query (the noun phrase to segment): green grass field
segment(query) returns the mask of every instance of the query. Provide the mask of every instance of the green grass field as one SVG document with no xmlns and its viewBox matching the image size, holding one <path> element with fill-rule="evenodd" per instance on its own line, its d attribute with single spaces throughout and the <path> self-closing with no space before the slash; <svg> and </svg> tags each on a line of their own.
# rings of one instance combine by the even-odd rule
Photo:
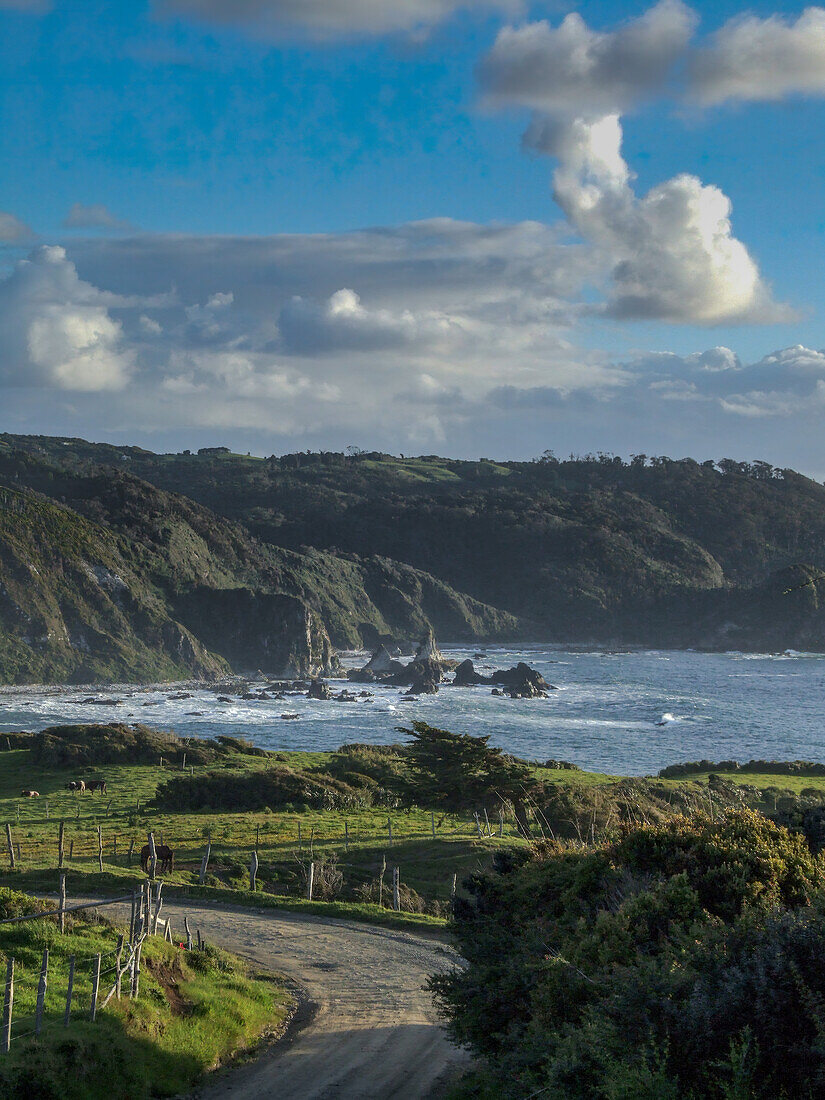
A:
<svg viewBox="0 0 825 1100">
<path fill-rule="evenodd" d="M 149 805 L 159 786 L 176 773 L 167 765 L 110 765 L 77 773 L 107 780 L 108 793 L 71 794 L 66 788 L 72 769 L 34 766 L 28 748 L 0 752 L 0 882 L 30 891 L 56 892 L 59 822 L 64 824 L 68 897 L 130 889 L 143 878 L 138 855 L 150 831 L 176 851 L 175 870 L 164 876 L 168 891 L 206 898 L 306 910 L 374 922 L 431 927 L 443 926 L 454 883 L 489 867 L 496 848 L 524 844 L 512 819 L 490 821 L 492 835 L 481 836 L 473 816 L 432 814 L 424 809 L 392 810 L 377 807 L 334 811 L 306 809 L 294 812 L 160 811 Z M 768 792 L 759 799 L 764 809 L 774 807 L 781 794 L 825 789 L 825 777 L 736 773 L 721 778 Z M 536 777 L 585 797 L 622 779 L 618 776 L 535 766 Z M 227 775 L 266 769 L 272 759 L 236 753 L 208 766 L 210 770 L 225 768 Z M 678 779 L 654 780 L 660 787 L 692 791 L 697 807 L 707 799 L 707 772 Z M 279 753 L 279 762 L 300 771 L 324 764 L 332 753 Z M 399 866 L 403 887 L 415 892 L 402 897 L 402 913 L 392 912 L 392 867 Z M 313 903 L 306 902 L 306 875 L 310 860 L 319 868 Z M 205 886 L 198 886 L 200 864 L 208 842 L 212 846 Z M 259 859 L 256 894 L 250 892 L 249 867 L 254 849 Z M 16 865 L 11 869 L 4 825 L 10 825 Z M 37 789 L 40 798 L 21 798 L 22 789 Z M 98 857 L 99 834 L 103 844 L 102 873 Z"/>
<path fill-rule="evenodd" d="M 73 773 L 64 768 L 49 769 L 32 766 L 28 749 L 0 752 L 0 882 L 31 890 L 57 890 L 58 824 L 64 821 L 68 895 L 129 887 L 141 877 L 138 854 L 150 831 L 176 851 L 175 870 L 164 876 L 168 886 L 207 894 L 197 885 L 201 859 L 210 840 L 209 886 L 225 897 L 227 890 L 248 891 L 251 854 L 257 848 L 259 861 L 258 886 L 263 904 L 290 899 L 289 904 L 304 906 L 306 864 L 333 861 L 349 885 L 368 887 L 380 880 L 382 864 L 386 864 L 384 904 L 391 905 L 392 866 L 400 866 L 403 883 L 428 900 L 448 902 L 453 881 L 489 865 L 492 850 L 503 844 L 521 843 L 512 821 L 505 822 L 500 838 L 498 821 L 491 822 L 495 836 L 480 838 L 475 820 L 467 815 L 433 815 L 423 810 L 358 809 L 349 811 L 257 812 L 163 812 L 147 806 L 158 786 L 171 776 L 169 766 L 102 766 L 93 775 L 106 779 L 107 793 L 70 794 L 65 785 Z M 338 914 L 394 923 L 444 924 L 431 915 L 385 911 L 365 897 L 363 905 L 338 903 Z M 232 772 L 263 769 L 270 763 L 265 758 L 235 754 L 222 765 Z M 287 763 L 304 767 L 321 763 L 329 753 L 287 754 Z M 11 870 L 4 824 L 10 824 L 17 865 Z M 98 869 L 98 828 L 103 840 L 103 874 Z M 37 789 L 40 798 L 20 798 L 23 789 Z"/>
<path fill-rule="evenodd" d="M 202 1074 L 241 1050 L 252 1048 L 262 1033 L 280 1029 L 287 1016 L 291 998 L 271 976 L 250 974 L 243 962 L 217 949 L 189 953 L 153 938 L 143 948 L 139 998 L 129 1000 L 126 981 L 121 1001 L 115 997 L 90 1021 L 92 961 L 97 952 L 103 955 L 99 1005 L 112 985 L 117 929 L 107 924 L 68 917 L 66 933 L 61 935 L 53 918 L 0 926 L 0 953 L 15 960 L 15 996 L 10 1054 L 0 1057 L 0 1095 L 11 1100 L 108 1100 L 111 1096 L 131 1100 L 176 1095 L 192 1087 Z M 49 950 L 49 975 L 41 1035 L 33 1035 L 37 986 L 43 951 Z M 64 1025 L 70 954 L 77 958 L 69 1026 Z"/>
</svg>

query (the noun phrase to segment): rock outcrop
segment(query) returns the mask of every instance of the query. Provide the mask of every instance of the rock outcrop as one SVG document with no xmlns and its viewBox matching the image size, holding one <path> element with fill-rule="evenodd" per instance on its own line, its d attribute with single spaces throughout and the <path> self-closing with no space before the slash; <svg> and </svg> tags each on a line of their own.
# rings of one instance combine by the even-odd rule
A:
<svg viewBox="0 0 825 1100">
<path fill-rule="evenodd" d="M 541 674 L 523 662 L 519 662 L 515 667 L 507 670 L 498 670 L 493 673 L 490 682 L 504 686 L 506 694 L 513 698 L 540 698 L 547 697 L 548 692 L 556 689 L 548 683 Z"/>
<path fill-rule="evenodd" d="M 466 659 L 459 664 L 456 668 L 454 678 L 452 682 L 454 686 L 472 686 L 490 684 L 494 682 L 493 678 L 485 676 L 476 671 L 472 659 Z"/>
<path fill-rule="evenodd" d="M 411 685 L 406 695 L 436 694 L 439 689 L 439 685 L 443 679 L 443 673 L 440 663 L 433 659 L 417 659 L 406 669 L 412 676 Z"/>
</svg>

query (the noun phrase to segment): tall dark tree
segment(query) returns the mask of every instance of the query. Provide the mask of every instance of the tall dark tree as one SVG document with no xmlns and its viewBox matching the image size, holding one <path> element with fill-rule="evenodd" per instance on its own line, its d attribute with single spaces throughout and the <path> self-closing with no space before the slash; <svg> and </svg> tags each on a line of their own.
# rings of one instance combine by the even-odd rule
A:
<svg viewBox="0 0 825 1100">
<path fill-rule="evenodd" d="M 520 831 L 529 836 L 526 805 L 536 784 L 527 765 L 503 753 L 502 749 L 489 746 L 489 736 L 476 737 L 466 734 L 454 734 L 417 720 L 410 728 L 398 727 L 399 731 L 408 735 L 413 740 L 408 750 L 412 789 L 418 802 L 450 811 L 497 809 L 504 803 L 512 803 Z"/>
</svg>

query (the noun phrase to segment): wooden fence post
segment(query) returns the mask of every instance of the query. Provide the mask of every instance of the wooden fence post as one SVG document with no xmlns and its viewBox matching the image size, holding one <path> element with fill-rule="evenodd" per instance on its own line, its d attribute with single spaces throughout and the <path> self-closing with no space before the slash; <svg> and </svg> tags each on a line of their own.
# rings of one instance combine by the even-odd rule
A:
<svg viewBox="0 0 825 1100">
<path fill-rule="evenodd" d="M 474 812 L 474 818 L 476 823 L 478 835 L 479 839 L 483 836 L 482 829 L 480 822 L 479 814 L 476 812 Z"/>
<path fill-rule="evenodd" d="M 436 837 L 436 832 L 435 819 L 434 812 L 431 812 L 431 830 L 433 839 L 437 838 Z"/>
<path fill-rule="evenodd" d="M 487 835 L 492 835 L 492 831 L 486 807 L 484 809 L 484 814 L 485 818 Z"/>
<path fill-rule="evenodd" d="M 452 877 L 451 892 L 451 900 L 455 899 L 457 887 L 457 873 L 454 873 Z"/>
<path fill-rule="evenodd" d="M 116 996 L 119 1001 L 121 998 L 121 985 L 122 977 L 121 970 L 122 956 L 125 939 L 124 935 L 120 933 L 116 951 Z"/>
<path fill-rule="evenodd" d="M 14 959 L 9 956 L 7 962 L 2 1037 L 2 1052 L 8 1054 L 10 1049 L 13 1006 L 14 984 Z"/>
<path fill-rule="evenodd" d="M 103 849 L 102 826 L 98 825 L 98 854 L 99 872 L 103 872 Z"/>
<path fill-rule="evenodd" d="M 504 817 L 503 812 L 500 808 L 499 813 L 499 834 L 498 832 L 499 837 L 503 837 L 503 831 Z"/>
<path fill-rule="evenodd" d="M 188 916 L 184 916 L 184 926 L 186 934 L 186 946 L 188 951 L 192 951 L 192 937 L 190 927 L 189 928 Z"/>
<path fill-rule="evenodd" d="M 349 839 L 348 824 L 346 820 L 344 824 L 345 826 L 345 849 L 348 853 L 349 847 Z"/>
<path fill-rule="evenodd" d="M 391 820 L 389 817 L 387 821 L 388 831 L 388 838 L 389 846 L 391 847 L 393 843 L 392 824 Z"/>
<path fill-rule="evenodd" d="M 107 803 L 106 811 L 106 816 L 108 817 L 110 813 L 111 804 L 113 799 L 109 799 Z"/>
<path fill-rule="evenodd" d="M 49 953 L 48 947 L 43 952 L 37 994 L 35 1020 L 35 1034 L 39 1035 L 42 1028 L 42 1022 L 45 998 L 47 988 Z"/>
<path fill-rule="evenodd" d="M 66 870 L 59 870 L 59 930 L 62 935 L 65 930 L 66 887 Z"/>
<path fill-rule="evenodd" d="M 155 935 L 157 934 L 157 930 L 160 913 L 163 903 L 161 895 L 163 884 L 161 881 L 156 884 L 155 908 L 151 931 Z"/>
<path fill-rule="evenodd" d="M 393 907 L 396 912 L 400 910 L 400 870 L 397 866 L 393 868 Z"/>
<path fill-rule="evenodd" d="M 257 850 L 252 851 L 250 866 L 250 888 L 252 892 L 256 892 L 256 879 L 258 868 L 258 857 Z"/>
<path fill-rule="evenodd" d="M 73 992 L 75 965 L 75 955 L 69 956 L 69 968 L 67 992 L 66 1003 L 64 1015 L 64 1025 L 68 1026 L 70 1022 L 71 1007 Z"/>
<path fill-rule="evenodd" d="M 128 866 L 131 867 L 132 865 L 133 856 L 135 844 L 135 840 L 133 836 L 130 840 L 130 842 L 127 859 L 128 861 Z"/>
<path fill-rule="evenodd" d="M 62 869 L 64 861 L 64 850 L 65 828 L 65 824 L 62 820 L 59 825 L 58 846 L 58 867 Z"/>
<path fill-rule="evenodd" d="M 183 755 L 181 769 L 183 771 L 185 771 L 186 765 L 186 754 L 184 751 Z"/>
<path fill-rule="evenodd" d="M 140 964 L 142 945 L 142 940 L 139 941 L 133 954 L 132 969 L 132 975 L 130 997 L 136 999 L 139 995 L 139 986 Z"/>
<path fill-rule="evenodd" d="M 156 875 L 157 861 L 157 856 L 154 837 L 154 833 L 150 831 L 148 835 L 149 855 L 150 879 L 154 880 Z"/>
<path fill-rule="evenodd" d="M 74 840 L 72 839 L 70 840 L 69 857 L 69 858 L 70 863 L 73 859 L 73 850 Z"/>
<path fill-rule="evenodd" d="M 101 967 L 101 954 L 97 954 L 93 965 L 92 986 L 91 1002 L 89 1018 L 92 1023 L 96 1018 L 97 1004 Z"/>
<path fill-rule="evenodd" d="M 133 889 L 131 899 L 131 907 L 129 933 L 129 943 L 133 948 L 135 937 L 136 912 L 137 908 L 137 891 Z"/>
<path fill-rule="evenodd" d="M 199 878 L 199 885 L 204 885 L 211 851 L 211 840 L 208 840 L 207 847 L 201 863 Z"/>
<path fill-rule="evenodd" d="M 259 849 L 260 829 L 260 825 L 256 823 L 256 835 L 255 846 L 255 850 L 257 853 Z"/>
<path fill-rule="evenodd" d="M 386 855 L 382 853 L 382 863 L 379 881 L 379 906 L 383 907 L 383 898 L 384 876 L 386 869 Z"/>
<path fill-rule="evenodd" d="M 11 827 L 9 823 L 6 823 L 6 832 L 8 849 L 10 861 L 10 864 L 12 871 L 15 867 L 15 857 L 12 839 Z"/>
<path fill-rule="evenodd" d="M 314 880 L 315 864 L 314 862 L 310 862 L 309 866 L 308 875 L 307 898 L 310 902 L 312 900 Z"/>
</svg>

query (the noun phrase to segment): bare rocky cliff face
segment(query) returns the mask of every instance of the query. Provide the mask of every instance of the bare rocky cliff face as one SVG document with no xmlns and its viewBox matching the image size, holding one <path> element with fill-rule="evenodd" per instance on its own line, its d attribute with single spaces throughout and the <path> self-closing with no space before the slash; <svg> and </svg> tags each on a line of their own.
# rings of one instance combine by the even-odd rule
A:
<svg viewBox="0 0 825 1100">
<path fill-rule="evenodd" d="M 260 670 L 268 675 L 300 678 L 330 675 L 339 667 L 330 640 L 321 618 L 299 599 L 287 595 L 256 592 L 250 589 L 218 590 L 200 588 L 188 594 L 175 605 L 178 615 L 211 650 L 224 658 L 238 672 L 253 673 Z"/>
</svg>

